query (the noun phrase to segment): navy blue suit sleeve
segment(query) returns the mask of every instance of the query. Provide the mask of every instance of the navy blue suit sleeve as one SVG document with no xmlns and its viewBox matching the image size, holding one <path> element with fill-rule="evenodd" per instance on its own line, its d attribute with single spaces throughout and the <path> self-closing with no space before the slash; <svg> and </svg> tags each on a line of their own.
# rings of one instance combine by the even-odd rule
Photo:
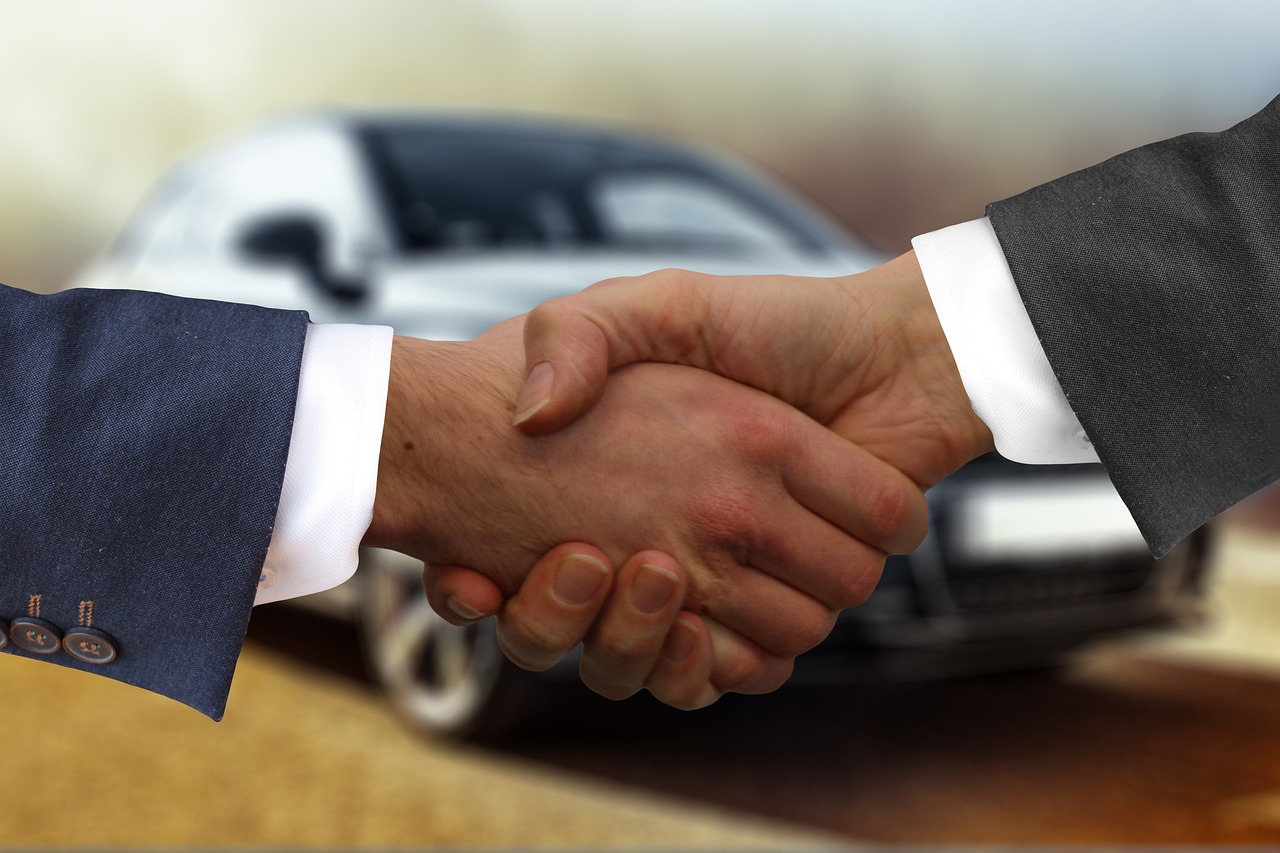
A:
<svg viewBox="0 0 1280 853">
<path fill-rule="evenodd" d="M 95 672 L 172 697 L 220 720 L 275 518 L 286 461 L 307 319 L 305 314 L 129 291 L 72 291 L 46 296 L 0 287 L 0 496 L 0 622 L 34 615 L 62 631 L 88 623 L 115 638 L 119 657 L 107 664 L 81 663 L 62 650 L 43 657 L 55 663 Z M 35 657 L 9 641 L 5 652 Z"/>
<path fill-rule="evenodd" d="M 1224 132 L 1190 134 L 1147 146 L 988 207 L 989 216 L 1036 331 L 1066 396 L 1156 555 L 1160 555 L 1214 515 L 1280 477 L 1280 193 L 1280 97 L 1255 116 Z"/>
</svg>

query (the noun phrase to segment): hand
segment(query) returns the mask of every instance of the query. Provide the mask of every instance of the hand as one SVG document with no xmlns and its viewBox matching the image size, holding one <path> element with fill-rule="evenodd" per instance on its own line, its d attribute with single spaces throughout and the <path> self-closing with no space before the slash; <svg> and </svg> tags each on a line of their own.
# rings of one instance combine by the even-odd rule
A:
<svg viewBox="0 0 1280 853">
<path fill-rule="evenodd" d="M 972 412 L 913 256 L 909 255 L 862 275 L 832 281 L 778 277 L 727 279 L 673 271 L 602 283 L 576 296 L 545 304 L 529 316 L 526 326 L 527 364 L 534 368 L 519 401 L 516 420 L 530 433 L 553 429 L 589 408 L 601 393 L 610 368 L 642 358 L 694 365 L 719 372 L 782 397 L 900 468 L 925 488 L 973 457 L 991 449 L 990 433 Z M 459 571 L 450 578 L 480 586 L 483 580 Z"/>
<path fill-rule="evenodd" d="M 524 329 L 529 376 L 519 400 L 515 423 L 527 433 L 544 433 L 563 426 L 591 407 L 603 391 L 609 370 L 638 360 L 693 365 L 759 388 L 798 408 L 904 473 L 923 489 L 934 484 L 969 460 L 994 448 L 990 432 L 972 410 L 913 253 L 865 273 L 834 279 L 807 279 L 781 276 L 729 278 L 672 270 L 599 283 L 574 296 L 547 302 L 528 315 Z"/>
<path fill-rule="evenodd" d="M 529 563 L 558 543 L 590 539 L 614 562 L 652 547 L 672 556 L 687 574 L 686 608 L 702 617 L 716 644 L 712 681 L 719 689 L 766 690 L 786 679 L 794 656 L 826 637 L 838 609 L 861 602 L 874 586 L 887 551 L 913 548 L 923 535 L 926 508 L 921 491 L 894 470 L 767 396 L 696 370 L 642 365 L 619 372 L 592 413 L 555 435 L 530 439 L 508 427 L 520 379 L 517 325 L 505 324 L 475 342 L 450 344 L 397 338 L 393 347 L 392 376 L 374 516 L 364 543 L 405 551 L 433 564 L 474 566 L 508 595 L 517 589 Z"/>
<path fill-rule="evenodd" d="M 689 710 L 714 703 L 723 692 L 711 680 L 714 659 L 712 634 L 698 615 L 679 609 L 686 593 L 683 572 L 671 557 L 654 551 L 633 555 L 613 580 L 606 554 L 588 545 L 572 544 L 555 547 L 532 568 L 517 593 L 504 602 L 490 581 L 468 569 L 428 565 L 423 577 L 432 606 L 457 626 L 497 616 L 499 642 L 509 659 L 526 669 L 544 672 L 582 642 L 580 674 L 585 686 L 613 700 L 625 698 L 644 688 L 666 704 Z"/>
</svg>

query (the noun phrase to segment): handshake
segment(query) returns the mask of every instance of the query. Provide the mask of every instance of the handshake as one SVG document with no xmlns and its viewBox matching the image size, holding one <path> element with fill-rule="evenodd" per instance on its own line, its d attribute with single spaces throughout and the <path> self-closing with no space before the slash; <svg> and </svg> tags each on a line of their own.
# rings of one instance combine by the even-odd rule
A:
<svg viewBox="0 0 1280 853">
<path fill-rule="evenodd" d="M 426 561 L 426 592 L 434 609 L 455 625 L 497 615 L 499 641 L 514 663 L 545 670 L 582 642 L 581 679 L 599 694 L 621 699 L 643 688 L 681 709 L 706 706 L 725 692 L 766 693 L 787 680 L 795 657 L 826 638 L 840 609 L 861 603 L 874 589 L 887 554 L 912 550 L 927 531 L 926 489 L 993 445 L 991 433 L 972 408 L 912 253 L 876 269 L 842 279 L 722 278 L 674 270 L 608 281 L 499 325 L 473 342 L 447 343 L 396 337 L 373 520 L 363 544 L 397 549 Z"/>
</svg>

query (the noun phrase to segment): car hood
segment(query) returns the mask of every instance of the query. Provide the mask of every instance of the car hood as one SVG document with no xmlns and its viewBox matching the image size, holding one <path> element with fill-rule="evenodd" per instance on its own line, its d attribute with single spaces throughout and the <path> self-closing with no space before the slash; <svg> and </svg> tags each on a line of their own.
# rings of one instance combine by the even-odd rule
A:
<svg viewBox="0 0 1280 853">
<path fill-rule="evenodd" d="M 669 266 L 722 275 L 787 274 L 805 276 L 834 276 L 860 271 L 883 261 L 884 257 L 852 252 L 818 258 L 775 254 L 721 258 L 645 254 L 593 253 L 555 254 L 531 252 L 395 262 L 381 269 L 371 282 L 370 293 L 362 308 L 362 321 L 394 326 L 398 333 L 433 339 L 470 339 L 505 318 L 526 312 L 545 300 L 572 294 L 605 278 L 638 275 Z"/>
</svg>

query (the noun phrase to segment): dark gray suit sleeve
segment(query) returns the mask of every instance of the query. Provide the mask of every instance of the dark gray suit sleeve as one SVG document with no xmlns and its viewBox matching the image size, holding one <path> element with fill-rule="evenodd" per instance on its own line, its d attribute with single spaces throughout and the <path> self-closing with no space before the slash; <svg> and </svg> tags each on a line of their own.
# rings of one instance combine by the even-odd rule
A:
<svg viewBox="0 0 1280 853">
<path fill-rule="evenodd" d="M 0 287 L 0 526 L 0 623 L 35 616 L 61 633 L 85 625 L 113 637 L 119 655 L 108 664 L 81 663 L 63 650 L 38 656 L 10 641 L 4 651 L 92 671 L 171 696 L 215 718 L 221 718 L 275 517 L 287 454 L 307 320 L 305 314 L 123 291 L 72 291 L 47 297 Z"/>
<path fill-rule="evenodd" d="M 988 213 L 1034 326 L 1067 397 L 1156 555 L 1163 555 L 1184 536 L 1226 508 L 1280 477 L 1280 104 L 1279 97 L 1257 115 L 1224 132 L 1189 134 L 1139 149 L 988 207 Z"/>
</svg>

